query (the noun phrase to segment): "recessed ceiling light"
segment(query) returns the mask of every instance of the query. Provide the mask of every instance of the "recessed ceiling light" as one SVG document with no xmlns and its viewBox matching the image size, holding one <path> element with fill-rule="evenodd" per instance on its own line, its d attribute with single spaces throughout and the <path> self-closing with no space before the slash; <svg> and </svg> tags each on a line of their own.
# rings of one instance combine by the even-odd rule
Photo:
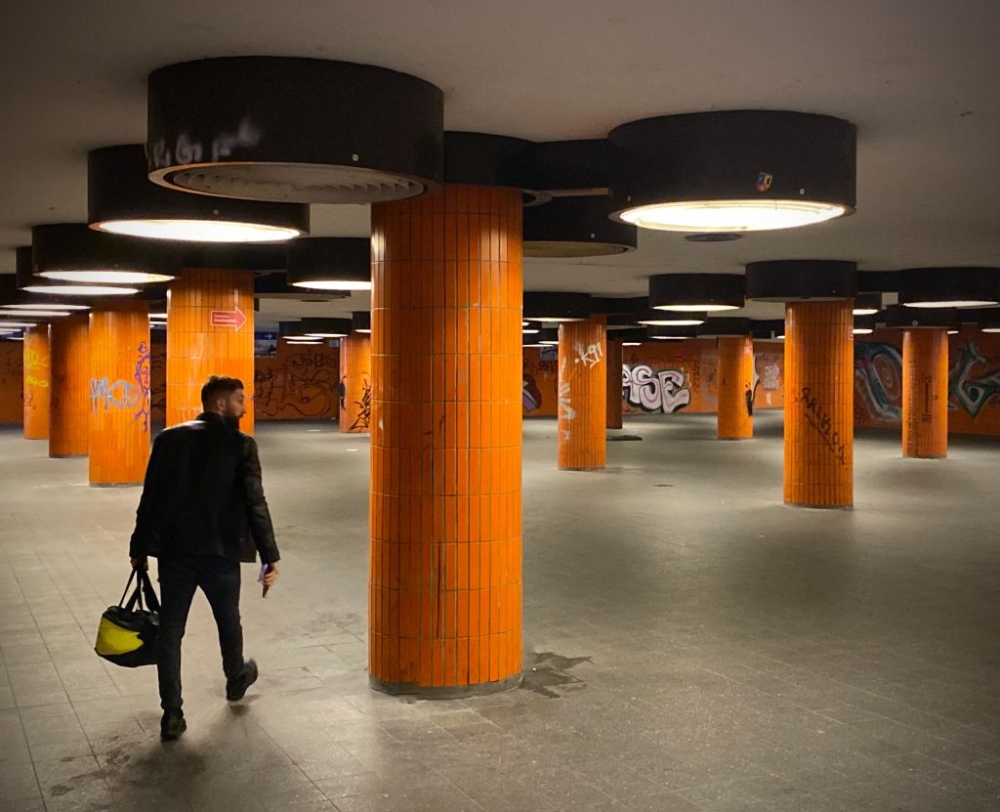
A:
<svg viewBox="0 0 1000 812">
<path fill-rule="evenodd" d="M 303 232 L 297 229 L 238 222 L 158 219 L 138 219 L 132 220 L 102 221 L 91 226 L 97 230 L 125 236 L 182 241 L 230 243 L 282 242 L 300 236 Z"/>
<path fill-rule="evenodd" d="M 86 284 L 112 284 L 129 285 L 167 282 L 174 278 L 170 275 L 142 272 L 107 270 L 98 270 L 56 270 L 46 271 L 36 274 L 40 277 L 57 281 Z"/>
<path fill-rule="evenodd" d="M 782 111 L 741 110 L 654 117 L 623 124 L 607 136 L 627 156 L 614 189 L 615 217 L 640 227 L 657 230 L 702 233 L 738 233 L 809 226 L 854 212 L 856 178 L 856 128 L 848 122 L 828 116 Z"/>
<path fill-rule="evenodd" d="M 865 335 L 872 334 L 873 330 L 870 328 L 853 328 L 853 335 Z"/>
<path fill-rule="evenodd" d="M 60 310 L 34 310 L 27 313 L 14 309 L 5 307 L 0 309 L 0 317 L 23 317 L 26 315 L 37 318 L 56 318 L 70 315 L 70 311 Z"/>
<path fill-rule="evenodd" d="M 939 308 L 969 308 L 990 306 L 997 305 L 999 302 L 993 300 L 959 299 L 953 299 L 951 300 L 930 301 L 912 302 L 904 303 L 904 306 L 918 309 L 922 308 L 926 309 Z"/>
<path fill-rule="evenodd" d="M 704 324 L 704 319 L 653 319 L 640 319 L 638 323 L 645 326 L 689 327 Z"/>
<path fill-rule="evenodd" d="M 654 309 L 682 312 L 715 312 L 738 309 L 744 306 L 744 276 L 740 274 L 679 273 L 675 274 L 660 274 L 649 277 L 648 287 L 650 307 Z"/>
<path fill-rule="evenodd" d="M 641 346 L 641 342 L 622 342 L 622 346 L 625 347 Z"/>
<path fill-rule="evenodd" d="M 852 312 L 853 315 L 858 316 L 868 316 L 877 314 L 879 312 L 877 308 L 855 308 Z"/>
<path fill-rule="evenodd" d="M 55 310 L 74 311 L 91 309 L 88 305 L 73 304 L 55 303 L 50 304 L 42 303 L 29 303 L 27 304 L 11 304 L 3 305 L 4 309 L 11 310 L 29 311 L 40 310 L 44 310 L 48 311 Z"/>
<path fill-rule="evenodd" d="M 131 295 L 139 292 L 139 288 L 102 285 L 76 285 L 66 284 L 64 285 L 31 285 L 21 289 L 27 292 L 63 296 L 100 296 Z"/>
<path fill-rule="evenodd" d="M 297 345 L 322 345 L 323 341 L 319 340 L 299 339 L 286 339 L 286 344 L 294 346 Z"/>
</svg>

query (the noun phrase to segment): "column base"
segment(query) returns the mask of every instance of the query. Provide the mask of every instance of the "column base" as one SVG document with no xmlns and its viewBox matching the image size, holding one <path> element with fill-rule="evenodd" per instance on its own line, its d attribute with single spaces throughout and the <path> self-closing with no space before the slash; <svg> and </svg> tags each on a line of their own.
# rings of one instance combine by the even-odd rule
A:
<svg viewBox="0 0 1000 812">
<path fill-rule="evenodd" d="M 903 459 L 929 459 L 934 460 L 943 459 L 947 459 L 947 454 L 933 455 L 923 455 L 903 454 Z"/>
<path fill-rule="evenodd" d="M 144 484 L 141 482 L 110 483 L 97 482 L 90 482 L 89 487 L 108 488 L 117 488 L 138 487 Z"/>
<path fill-rule="evenodd" d="M 794 502 L 785 500 L 784 504 L 788 506 L 802 508 L 840 510 L 852 510 L 854 506 L 853 502 L 845 505 L 818 505 Z"/>
<path fill-rule="evenodd" d="M 743 441 L 750 440 L 754 439 L 753 436 L 749 436 L 745 437 L 717 437 L 717 440 L 726 441 Z"/>
<path fill-rule="evenodd" d="M 559 466 L 557 470 L 566 471 L 579 471 L 583 472 L 592 471 L 602 471 L 606 470 L 606 466 L 580 467 L 569 467 Z"/>
<path fill-rule="evenodd" d="M 369 684 L 372 689 L 385 694 L 396 696 L 413 696 L 423 699 L 460 699 L 497 693 L 517 688 L 522 680 L 522 675 L 519 673 L 504 680 L 465 686 L 422 686 L 411 683 L 388 683 L 373 677 L 369 677 Z"/>
<path fill-rule="evenodd" d="M 55 459 L 83 458 L 88 457 L 88 454 L 52 454 L 50 453 L 48 458 Z"/>
</svg>

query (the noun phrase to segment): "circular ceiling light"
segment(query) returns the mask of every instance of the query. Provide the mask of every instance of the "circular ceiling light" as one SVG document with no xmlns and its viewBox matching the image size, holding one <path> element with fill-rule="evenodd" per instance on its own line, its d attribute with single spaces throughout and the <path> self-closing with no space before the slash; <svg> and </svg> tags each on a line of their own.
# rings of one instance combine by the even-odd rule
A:
<svg viewBox="0 0 1000 812">
<path fill-rule="evenodd" d="M 733 233 L 799 227 L 818 223 L 855 212 L 856 192 L 856 128 L 848 122 L 828 116 L 782 111 L 742 110 L 655 117 L 624 124 L 611 131 L 608 139 L 622 150 L 623 159 L 614 190 L 614 216 L 643 228 L 680 232 Z"/>
<path fill-rule="evenodd" d="M 286 278 L 287 284 L 293 287 L 314 290 L 370 290 L 372 285 L 371 278 L 371 247 L 369 238 L 345 238 L 324 237 L 320 238 L 303 238 L 289 243 L 287 247 Z"/>
<path fill-rule="evenodd" d="M 132 295 L 139 292 L 139 288 L 102 285 L 45 285 L 40 284 L 26 286 L 22 290 L 33 293 L 45 294 L 52 293 L 53 295 L 66 296 L 95 297 L 102 296 Z"/>
<path fill-rule="evenodd" d="M 956 329 L 960 326 L 962 313 L 954 308 L 920 308 L 914 309 L 899 305 L 891 305 L 884 310 L 886 327 L 901 329 Z"/>
<path fill-rule="evenodd" d="M 304 338 L 294 338 L 290 337 L 285 339 L 286 344 L 292 346 L 302 346 L 306 345 L 315 346 L 324 344 L 323 340 Z"/>
<path fill-rule="evenodd" d="M 619 255 L 635 250 L 637 246 L 637 229 L 632 225 L 609 219 L 611 200 L 606 196 L 573 196 L 555 198 L 543 205 L 525 208 L 523 227 L 523 256 L 527 258 L 581 258 Z"/>
<path fill-rule="evenodd" d="M 371 334 L 371 311 L 354 311 L 351 316 L 352 328 L 354 332 Z"/>
<path fill-rule="evenodd" d="M 675 324 L 673 325 L 653 325 L 647 326 L 647 334 L 649 338 L 660 340 L 680 340 L 699 337 L 695 325 L 679 325 Z"/>
<path fill-rule="evenodd" d="M 655 275 L 649 278 L 649 307 L 659 310 L 686 312 L 717 312 L 739 309 L 745 305 L 744 292 L 745 278 L 740 274 L 681 273 Z"/>
<path fill-rule="evenodd" d="M 182 241 L 232 243 L 255 242 L 281 242 L 307 233 L 309 226 L 309 207 L 303 204 L 237 200 L 184 194 L 149 183 L 145 151 L 143 145 L 122 145 L 95 150 L 88 154 L 88 218 L 91 229 L 127 236 Z"/>
<path fill-rule="evenodd" d="M 106 284 L 129 285 L 170 281 L 178 274 L 181 254 L 171 247 L 152 242 L 96 232 L 80 222 L 36 226 L 32 228 L 31 267 L 35 277 L 79 284 Z"/>
<path fill-rule="evenodd" d="M 858 293 L 854 301 L 853 315 L 858 316 L 872 316 L 879 312 L 882 308 L 882 293 Z"/>
<path fill-rule="evenodd" d="M 6 321 L 7 320 L 0 322 L 0 329 L 11 329 L 18 330 L 38 326 L 37 323 L 31 322 L 26 322 Z"/>
<path fill-rule="evenodd" d="M 150 179 L 161 185 L 205 195 L 255 200 L 308 203 L 367 203 L 402 199 L 423 193 L 428 184 L 441 182 L 443 174 L 443 92 L 433 85 L 410 75 L 374 66 L 319 59 L 251 56 L 205 59 L 163 67 L 148 77 L 148 167 Z"/>
<path fill-rule="evenodd" d="M 302 334 L 311 338 L 345 338 L 352 332 L 352 320 L 344 318 L 306 318 L 301 321 L 299 330 Z"/>
<path fill-rule="evenodd" d="M 954 308 L 985 307 L 1000 304 L 1000 268 L 982 267 L 943 267 L 909 269 L 898 272 L 898 302 L 909 308 Z"/>
<path fill-rule="evenodd" d="M 639 311 L 635 315 L 635 320 L 637 324 L 644 326 L 687 327 L 694 327 L 702 324 L 706 320 L 703 318 L 696 318 L 675 316 L 665 311 L 652 309 L 647 309 Z"/>
<path fill-rule="evenodd" d="M 4 307 L 0 309 L 0 317 L 23 317 L 42 318 L 46 319 L 51 318 L 65 317 L 71 315 L 70 311 L 62 310 L 35 310 L 27 312 L 11 308 Z"/>
<path fill-rule="evenodd" d="M 589 294 L 573 292 L 538 292 L 532 291 L 523 293 L 523 316 L 526 320 L 547 323 L 555 323 L 571 321 L 583 321 L 589 318 L 591 314 L 591 298 Z"/>
<path fill-rule="evenodd" d="M 754 262 L 746 264 L 745 288 L 747 300 L 770 302 L 826 301 L 837 301 L 855 298 L 857 291 L 857 265 L 853 262 L 834 260 L 778 260 Z"/>
</svg>

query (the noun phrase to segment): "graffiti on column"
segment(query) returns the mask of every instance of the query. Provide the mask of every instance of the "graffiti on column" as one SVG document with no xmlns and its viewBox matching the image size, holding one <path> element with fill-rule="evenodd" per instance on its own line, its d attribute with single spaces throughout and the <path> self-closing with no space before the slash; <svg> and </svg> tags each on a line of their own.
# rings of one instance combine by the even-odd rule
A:
<svg viewBox="0 0 1000 812">
<path fill-rule="evenodd" d="M 879 342 L 855 342 L 854 349 L 855 418 L 861 425 L 869 421 L 891 423 L 900 423 L 902 416 L 902 357 L 898 348 L 890 344 Z"/>
<path fill-rule="evenodd" d="M 566 366 L 567 359 L 563 358 L 560 364 L 560 368 L 558 388 L 558 417 L 567 421 L 571 421 L 575 419 L 577 413 L 572 404 L 571 386 Z M 567 428 L 562 430 L 562 440 L 567 443 L 571 438 L 571 430 Z"/>
<path fill-rule="evenodd" d="M 134 378 L 140 390 L 140 400 L 139 407 L 135 414 L 134 421 L 142 420 L 142 431 L 148 431 L 150 426 L 151 412 L 151 354 L 149 345 L 145 342 L 140 342 L 137 350 L 138 354 L 134 372 Z"/>
<path fill-rule="evenodd" d="M 370 379 L 366 378 L 363 383 L 361 400 L 353 402 L 359 409 L 358 415 L 349 428 L 352 431 L 368 431 L 370 426 L 372 402 L 372 389 Z"/>
<path fill-rule="evenodd" d="M 661 369 L 655 372 L 646 364 L 626 364 L 622 365 L 622 376 L 623 396 L 626 402 L 647 412 L 660 413 L 676 413 L 691 403 L 691 389 L 683 370 L 673 368 Z"/>
<path fill-rule="evenodd" d="M 574 345 L 577 356 L 573 363 L 582 363 L 587 369 L 596 366 L 603 359 L 603 350 L 600 343 L 596 343 L 585 346 L 582 342 L 578 342 Z"/>
<path fill-rule="evenodd" d="M 818 398 L 812 395 L 811 387 L 803 387 L 800 395 L 796 400 L 796 404 L 802 404 L 807 422 L 820 436 L 831 453 L 841 465 L 846 465 L 846 446 L 840 439 L 839 431 L 833 429 L 831 416 L 823 405 L 819 403 Z"/>
<path fill-rule="evenodd" d="M 958 357 L 950 372 L 949 379 L 949 410 L 963 409 L 973 418 L 977 417 L 985 405 L 1000 394 L 1000 366 L 994 358 L 994 367 L 974 376 L 974 371 L 977 366 L 988 366 L 989 360 L 980 351 L 975 341 L 970 340 L 959 350 Z"/>
</svg>

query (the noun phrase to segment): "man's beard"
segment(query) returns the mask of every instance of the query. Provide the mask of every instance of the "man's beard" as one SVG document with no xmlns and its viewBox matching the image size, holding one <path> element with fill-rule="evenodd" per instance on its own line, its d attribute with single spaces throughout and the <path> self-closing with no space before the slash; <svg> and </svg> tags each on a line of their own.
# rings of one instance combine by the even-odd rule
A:
<svg viewBox="0 0 1000 812">
<path fill-rule="evenodd" d="M 226 423 L 233 428 L 238 430 L 240 423 L 240 417 L 232 416 L 234 415 L 223 415 L 223 418 Z"/>
</svg>

